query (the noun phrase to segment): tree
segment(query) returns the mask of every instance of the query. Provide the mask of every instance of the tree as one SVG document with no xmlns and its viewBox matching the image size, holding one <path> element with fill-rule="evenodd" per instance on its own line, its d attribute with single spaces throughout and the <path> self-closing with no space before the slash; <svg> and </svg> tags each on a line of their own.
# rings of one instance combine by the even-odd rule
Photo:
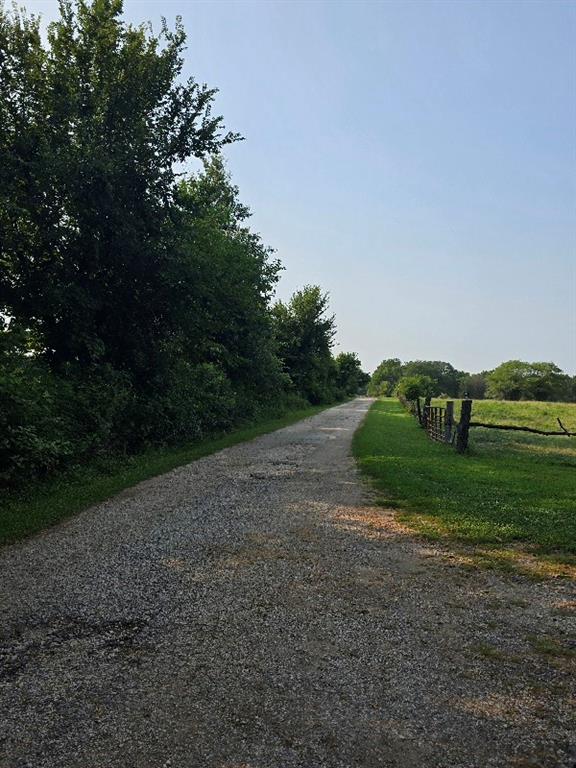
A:
<svg viewBox="0 0 576 768">
<path fill-rule="evenodd" d="M 438 387 L 431 377 L 423 375 L 403 376 L 398 383 L 395 391 L 396 395 L 409 401 L 413 401 L 420 397 L 432 397 L 439 394 Z"/>
<path fill-rule="evenodd" d="M 288 303 L 278 302 L 274 305 L 272 312 L 279 355 L 296 391 L 313 403 L 328 402 L 335 398 L 335 364 L 331 354 L 335 329 L 334 316 L 327 316 L 329 298 L 327 294 L 322 292 L 319 286 L 308 285 L 293 295 Z"/>
<path fill-rule="evenodd" d="M 368 394 L 372 396 L 385 396 L 391 394 L 402 375 L 402 363 L 398 358 L 383 360 L 372 374 L 368 388 Z"/>
<path fill-rule="evenodd" d="M 420 375 L 427 376 L 433 380 L 437 386 L 438 393 L 444 393 L 455 398 L 458 395 L 460 382 L 463 372 L 457 370 L 449 363 L 442 361 L 428 361 L 418 360 L 405 363 L 402 367 L 402 376 L 415 376 Z"/>
<path fill-rule="evenodd" d="M 526 394 L 529 399 L 540 400 L 564 400 L 569 398 L 569 379 L 555 363 L 540 362 L 533 362 L 526 383 Z"/>
<path fill-rule="evenodd" d="M 181 182 L 177 192 L 170 266 L 166 279 L 171 301 L 172 332 L 170 339 L 171 354 L 175 360 L 184 358 L 194 364 L 207 362 L 220 367 L 236 388 L 244 392 L 276 395 L 287 386 L 276 351 L 273 322 L 269 309 L 269 302 L 280 271 L 280 263 L 272 257 L 272 252 L 246 224 L 250 211 L 239 202 L 237 187 L 232 184 L 221 157 L 214 156 L 205 161 L 203 172 Z"/>
<path fill-rule="evenodd" d="M 355 353 L 343 352 L 336 356 L 335 360 L 336 370 L 336 385 L 342 396 L 352 396 L 359 393 L 368 384 L 370 377 L 362 371 L 361 363 L 358 357 Z"/>
<path fill-rule="evenodd" d="M 218 150 L 240 137 L 223 129 L 222 119 L 211 114 L 216 91 L 180 78 L 185 35 L 179 21 L 171 32 L 164 22 L 158 37 L 143 26 L 133 27 L 121 20 L 122 0 L 61 0 L 59 21 L 50 25 L 44 46 L 36 19 L 0 10 L 0 485 L 43 475 L 69 462 L 79 463 L 95 455 L 136 450 L 146 445 L 198 439 L 265 412 L 279 411 L 305 397 L 314 402 L 332 401 L 362 378 L 347 356 L 336 362 L 331 355 L 335 319 L 327 314 L 328 297 L 316 286 L 307 286 L 287 303 L 269 307 L 281 265 L 248 225 L 249 214 L 228 174 Z M 205 161 L 201 173 L 180 174 L 181 163 L 191 157 Z"/>
<path fill-rule="evenodd" d="M 485 396 L 487 385 L 486 377 L 488 372 L 481 372 L 483 373 L 471 374 L 465 374 L 460 380 L 459 390 L 458 395 L 461 397 L 468 397 L 474 399 L 483 399 Z"/>
<path fill-rule="evenodd" d="M 42 43 L 37 20 L 0 10 L 0 267 L 0 310 L 35 332 L 42 341 L 44 351 L 54 370 L 105 362 L 130 373 L 138 387 L 149 387 L 162 364 L 163 344 L 171 332 L 171 292 L 163 277 L 171 259 L 166 239 L 177 183 L 175 165 L 192 156 L 202 157 L 239 138 L 222 130 L 222 119 L 211 114 L 215 91 L 190 80 L 180 84 L 185 33 L 179 21 L 171 32 L 164 23 L 159 37 L 121 21 L 122 0 L 60 0 L 60 19 L 49 27 L 47 49 Z"/>
<path fill-rule="evenodd" d="M 539 400 L 565 400 L 570 398 L 570 377 L 563 374 L 560 368 L 552 363 L 538 362 L 532 363 L 516 360 L 512 360 L 503 363 L 487 375 L 487 396 L 495 399 L 514 400 L 526 399 Z"/>
</svg>

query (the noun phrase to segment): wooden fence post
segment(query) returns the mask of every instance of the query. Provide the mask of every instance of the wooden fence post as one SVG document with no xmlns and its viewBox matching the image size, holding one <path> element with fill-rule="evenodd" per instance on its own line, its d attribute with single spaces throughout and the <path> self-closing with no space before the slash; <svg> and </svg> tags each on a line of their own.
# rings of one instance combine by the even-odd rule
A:
<svg viewBox="0 0 576 768">
<path fill-rule="evenodd" d="M 430 418 L 431 399 L 430 395 L 425 398 L 424 404 L 423 415 L 422 425 L 427 431 L 428 427 Z"/>
<path fill-rule="evenodd" d="M 421 407 L 420 402 L 420 397 L 416 397 L 416 405 L 418 422 L 421 426 L 422 424 L 422 420 L 423 420 Z"/>
<path fill-rule="evenodd" d="M 466 450 L 468 445 L 469 429 L 471 418 L 472 400 L 466 399 L 462 400 L 461 409 L 460 421 L 458 425 L 457 431 L 456 450 L 460 453 L 464 453 Z"/>
<path fill-rule="evenodd" d="M 452 431 L 454 423 L 454 401 L 447 401 L 445 408 L 444 436 L 444 440 L 446 443 L 450 443 L 452 439 Z"/>
</svg>

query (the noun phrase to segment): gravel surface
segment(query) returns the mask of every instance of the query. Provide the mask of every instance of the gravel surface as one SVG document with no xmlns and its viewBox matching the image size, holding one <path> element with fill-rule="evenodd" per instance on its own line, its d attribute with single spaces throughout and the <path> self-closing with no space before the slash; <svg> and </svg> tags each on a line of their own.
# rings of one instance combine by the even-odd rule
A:
<svg viewBox="0 0 576 768">
<path fill-rule="evenodd" d="M 414 538 L 395 522 L 393 513 L 370 505 L 370 494 L 360 481 L 350 454 L 351 437 L 371 402 L 361 398 L 248 443 L 241 444 L 141 484 L 54 529 L 0 552 L 0 764 L 4 768 L 349 768 L 353 766 L 571 768 L 576 764 L 574 725 L 574 656 L 569 653 L 576 603 L 572 583 L 560 579 L 541 582 L 462 567 L 443 550 Z"/>
</svg>

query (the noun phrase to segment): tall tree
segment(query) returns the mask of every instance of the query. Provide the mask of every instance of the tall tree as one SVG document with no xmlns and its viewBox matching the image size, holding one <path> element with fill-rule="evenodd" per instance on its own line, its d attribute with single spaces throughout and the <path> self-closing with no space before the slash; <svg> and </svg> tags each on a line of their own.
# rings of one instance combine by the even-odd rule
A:
<svg viewBox="0 0 576 768">
<path fill-rule="evenodd" d="M 275 304 L 272 310 L 278 347 L 278 353 L 291 380 L 297 391 L 313 403 L 329 401 L 334 398 L 336 370 L 331 351 L 336 330 L 334 317 L 327 314 L 329 301 L 328 294 L 322 292 L 319 286 L 308 286 L 293 294 L 288 303 L 279 302 Z"/>
<path fill-rule="evenodd" d="M 0 310 L 36 332 L 55 370 L 74 362 L 85 366 L 101 360 L 131 372 L 137 384 L 149 384 L 160 362 L 163 341 L 169 329 L 170 292 L 164 289 L 162 276 L 170 256 L 166 248 L 165 232 L 176 189 L 175 165 L 192 156 L 201 157 L 239 138 L 222 130 L 222 119 L 211 114 L 215 91 L 190 80 L 180 83 L 185 33 L 179 21 L 171 32 L 164 23 L 158 37 L 122 21 L 122 0 L 60 0 L 60 19 L 49 27 L 47 48 L 42 43 L 37 19 L 0 11 Z"/>
<path fill-rule="evenodd" d="M 193 363 L 209 362 L 220 367 L 235 387 L 252 392 L 276 392 L 284 386 L 280 362 L 276 356 L 269 302 L 280 271 L 280 263 L 272 257 L 272 252 L 248 226 L 249 210 L 239 202 L 238 189 L 231 182 L 221 157 L 216 155 L 204 162 L 204 171 L 181 182 L 176 199 L 170 265 L 167 275 L 173 324 L 170 343 L 175 357 L 184 357 Z"/>
<path fill-rule="evenodd" d="M 463 375 L 460 382 L 458 395 L 462 397 L 468 397 L 474 399 L 483 399 L 486 393 L 487 383 L 486 379 L 488 372 L 482 372 L 480 373 Z"/>
<path fill-rule="evenodd" d="M 355 353 L 347 352 L 341 352 L 335 357 L 336 375 L 336 385 L 342 396 L 351 396 L 357 394 L 363 389 L 365 389 L 371 377 L 363 371 L 361 367 L 361 363 L 358 357 Z"/>
</svg>

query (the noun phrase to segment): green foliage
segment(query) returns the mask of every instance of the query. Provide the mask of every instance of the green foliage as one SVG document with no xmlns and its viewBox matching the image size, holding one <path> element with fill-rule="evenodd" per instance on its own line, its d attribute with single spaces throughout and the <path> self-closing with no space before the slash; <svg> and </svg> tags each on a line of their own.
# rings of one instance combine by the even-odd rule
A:
<svg viewBox="0 0 576 768">
<path fill-rule="evenodd" d="M 213 152 L 238 137 L 222 133 L 221 118 L 210 115 L 215 91 L 194 82 L 179 83 L 186 34 L 178 23 L 173 33 L 165 25 L 159 37 L 151 36 L 143 26 L 135 28 L 121 22 L 122 3 L 118 0 L 97 0 L 93 2 L 61 3 L 61 18 L 48 29 L 48 49 L 43 48 L 36 22 L 1 12 L 0 21 L 0 96 L 2 124 L 0 195 L 0 232 L 2 243 L 2 269 L 0 273 L 0 308 L 43 339 L 45 354 L 55 371 L 70 363 L 91 364 L 109 363 L 116 369 L 129 371 L 138 387 L 149 379 L 149 371 L 162 366 L 162 344 L 172 325 L 171 296 L 163 277 L 171 259 L 166 240 L 176 182 L 174 163 Z"/>
<path fill-rule="evenodd" d="M 200 440 L 277 409 L 335 400 L 360 382 L 358 370 L 336 363 L 330 354 L 335 321 L 326 315 L 327 297 L 315 286 L 296 293 L 289 305 L 269 309 L 280 266 L 270 250 L 248 226 L 249 213 L 227 173 L 219 150 L 240 137 L 223 129 L 222 119 L 211 114 L 216 90 L 181 79 L 185 33 L 178 21 L 173 32 L 164 23 L 157 37 L 145 26 L 134 27 L 122 21 L 122 0 L 62 0 L 59 20 L 49 26 L 46 45 L 40 34 L 38 21 L 0 7 L 0 318 L 6 319 L 0 330 L 0 484 L 13 485 L 107 456 L 139 451 L 149 446 Z M 191 157 L 205 162 L 202 172 L 185 176 L 177 171 Z"/>
<path fill-rule="evenodd" d="M 335 357 L 336 379 L 336 386 L 340 397 L 350 397 L 359 393 L 365 389 L 370 379 L 369 375 L 362 371 L 361 366 L 361 362 L 355 353 L 347 353 L 343 352 Z"/>
<path fill-rule="evenodd" d="M 288 303 L 277 302 L 272 309 L 279 356 L 296 391 L 314 404 L 333 401 L 337 397 L 336 382 L 337 369 L 331 353 L 335 331 L 335 321 L 333 316 L 328 316 L 328 295 L 322 292 L 319 286 L 305 286 L 302 290 L 294 293 Z"/>
<path fill-rule="evenodd" d="M 368 386 L 368 394 L 371 396 L 387 396 L 391 394 L 402 375 L 402 363 L 398 358 L 383 360 L 373 373 Z"/>
<path fill-rule="evenodd" d="M 395 394 L 400 397 L 408 401 L 412 401 L 416 400 L 420 397 L 432 397 L 438 394 L 438 389 L 437 385 L 430 377 L 422 375 L 403 376 L 398 382 L 395 389 Z"/>
<path fill-rule="evenodd" d="M 514 360 L 503 363 L 487 375 L 487 396 L 494 399 L 515 400 L 569 400 L 572 395 L 573 383 L 569 376 L 563 374 L 560 368 L 552 363 L 539 362 L 531 363 Z"/>
<path fill-rule="evenodd" d="M 403 363 L 397 358 L 383 360 L 373 373 L 368 389 L 368 393 L 373 396 L 385 396 L 392 395 L 401 378 L 423 376 L 433 381 L 435 393 L 444 392 L 452 396 L 458 396 L 461 379 L 465 374 L 457 370 L 449 363 L 441 361 L 411 361 Z"/>
<path fill-rule="evenodd" d="M 64 433 L 62 420 L 55 405 L 57 395 L 55 383 L 43 368 L 24 358 L 12 358 L 4 356 L 0 363 L 0 484 L 6 484 L 21 476 L 30 477 L 41 476 L 58 468 L 66 457 L 70 455 L 72 448 Z"/>
<path fill-rule="evenodd" d="M 361 467 L 373 481 L 381 495 L 382 503 L 399 507 L 405 514 L 404 518 L 411 526 L 431 536 L 453 538 L 474 544 L 504 545 L 515 542 L 525 542 L 541 553 L 576 554 L 576 503 L 573 474 L 576 463 L 576 449 L 569 438 L 554 438 L 476 428 L 472 432 L 469 456 L 460 456 L 452 448 L 429 440 L 414 418 L 395 400 L 381 400 L 374 405 L 354 440 L 354 451 Z M 520 423 L 520 412 L 528 420 L 531 404 L 501 403 L 512 423 Z M 575 406 L 562 406 L 564 419 L 569 425 Z M 534 427 L 540 424 L 539 408 L 535 410 L 531 422 Z M 484 420 L 486 414 L 480 409 L 477 415 Z M 475 406 L 484 408 L 484 402 Z"/>
<path fill-rule="evenodd" d="M 271 258 L 271 252 L 245 224 L 250 212 L 238 201 L 238 190 L 231 183 L 220 157 L 215 156 L 205 163 L 204 172 L 181 183 L 178 189 L 173 255 L 168 276 L 174 321 L 170 349 L 177 360 L 183 356 L 197 363 L 208 362 L 222 370 L 236 388 L 248 392 L 247 402 L 252 401 L 255 392 L 264 397 L 274 396 L 289 384 L 277 355 L 272 318 L 268 310 L 268 304 L 280 270 L 279 262 Z"/>
<path fill-rule="evenodd" d="M 255 422 L 214 438 L 175 447 L 150 448 L 135 455 L 103 457 L 96 461 L 69 469 L 63 474 L 38 482 L 27 484 L 25 489 L 3 494 L 0 518 L 0 545 L 11 542 L 40 530 L 105 499 L 143 480 L 158 475 L 202 457 L 266 433 L 289 425 L 318 413 L 322 408 L 318 406 L 299 407 L 297 401 L 289 400 L 263 410 Z"/>
<path fill-rule="evenodd" d="M 459 371 L 450 364 L 442 361 L 411 361 L 403 363 L 398 359 L 383 360 L 373 373 L 368 388 L 368 394 L 375 396 L 387 396 L 392 394 L 401 378 L 415 376 L 426 376 L 435 383 L 433 394 L 443 393 L 450 397 L 466 396 L 476 400 L 486 397 L 507 400 L 543 400 L 569 402 L 576 402 L 576 377 L 571 377 L 563 373 L 559 367 L 552 363 L 528 363 L 516 360 L 503 363 L 492 371 L 485 371 L 473 374 Z"/>
<path fill-rule="evenodd" d="M 458 396 L 465 396 L 476 400 L 485 398 L 487 386 L 487 372 L 482 373 L 472 374 L 465 374 L 460 381 Z"/>
<path fill-rule="evenodd" d="M 433 381 L 435 392 L 443 392 L 451 396 L 457 396 L 460 382 L 463 372 L 457 370 L 449 363 L 441 361 L 422 361 L 418 360 L 405 363 L 402 367 L 402 376 L 422 376 L 427 377 Z"/>
</svg>

